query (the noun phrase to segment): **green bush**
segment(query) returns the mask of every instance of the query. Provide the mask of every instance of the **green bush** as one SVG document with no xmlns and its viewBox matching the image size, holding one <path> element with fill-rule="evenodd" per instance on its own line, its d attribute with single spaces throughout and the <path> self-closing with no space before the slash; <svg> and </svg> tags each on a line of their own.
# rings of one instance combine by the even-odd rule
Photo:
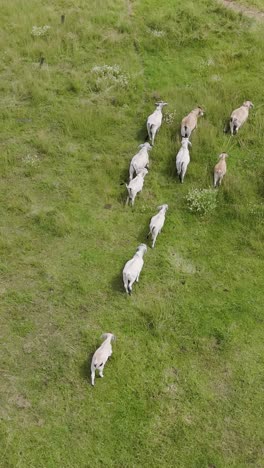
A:
<svg viewBox="0 0 264 468">
<path fill-rule="evenodd" d="M 189 210 L 194 213 L 197 213 L 203 215 L 210 213 L 216 208 L 217 204 L 217 192 L 212 189 L 193 189 L 189 191 L 189 192 L 186 198 L 188 205 Z"/>
</svg>

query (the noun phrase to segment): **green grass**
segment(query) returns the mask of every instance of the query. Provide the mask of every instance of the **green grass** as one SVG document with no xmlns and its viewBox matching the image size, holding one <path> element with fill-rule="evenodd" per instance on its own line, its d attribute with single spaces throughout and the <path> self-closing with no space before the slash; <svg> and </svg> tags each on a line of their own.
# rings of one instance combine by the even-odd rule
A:
<svg viewBox="0 0 264 468">
<path fill-rule="evenodd" d="M 264 193 L 262 77 L 263 73 L 263 29 L 246 19 L 222 8 L 213 0 L 179 1 L 62 0 L 56 2 L 3 0 L 1 12 L 1 192 L 0 259 L 1 279 L 1 463 L 2 468 L 101 467 L 263 467 L 263 315 Z M 121 183 L 127 178 L 129 161 L 146 135 L 145 119 L 153 110 L 157 97 L 169 102 L 166 112 L 176 111 L 176 119 L 169 125 L 164 123 L 151 153 L 151 169 L 145 180 L 145 186 L 133 209 L 123 206 L 127 195 Z M 149 220 L 160 203 L 169 203 L 166 224 L 154 250 L 148 249 L 141 278 L 131 298 L 124 294 L 121 278 L 122 267 L 146 236 Z M 217 208 L 210 216 L 200 217 L 188 211 L 186 197 L 191 188 L 209 188 L 212 184 L 212 169 L 221 151 L 229 152 L 228 172 L 217 197 Z M 182 117 L 198 104 L 205 106 L 206 113 L 192 139 L 191 162 L 183 185 L 179 184 L 175 174 L 175 156 L 179 147 L 179 125 Z M 95 389 L 89 383 L 89 358 L 100 342 L 100 335 L 110 330 L 117 336 L 112 357 L 105 369 L 105 379 L 96 379 Z M 232 110 L 247 98 L 255 104 L 249 120 L 236 138 L 222 132 Z M 112 80 L 98 81 L 92 68 L 104 65 L 118 65 L 129 86 Z M 51 25 L 47 37 L 31 37 L 34 26 Z M 60 14 L 65 14 L 65 25 L 60 24 Z M 39 67 L 40 56 L 46 57 L 43 66 Z"/>
</svg>

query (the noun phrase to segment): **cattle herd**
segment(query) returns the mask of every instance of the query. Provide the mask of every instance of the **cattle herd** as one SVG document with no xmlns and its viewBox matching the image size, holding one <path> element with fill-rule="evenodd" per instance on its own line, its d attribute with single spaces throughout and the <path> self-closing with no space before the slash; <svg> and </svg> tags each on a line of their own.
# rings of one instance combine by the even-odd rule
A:
<svg viewBox="0 0 264 468">
<path fill-rule="evenodd" d="M 147 118 L 147 125 L 148 137 L 151 144 L 147 142 L 140 145 L 138 153 L 132 158 L 129 169 L 129 182 L 126 186 L 128 191 L 127 204 L 129 203 L 133 206 L 138 193 L 142 191 L 145 177 L 148 173 L 149 165 L 149 152 L 154 145 L 156 135 L 162 125 L 162 108 L 168 104 L 162 101 L 156 102 L 156 110 Z M 187 116 L 182 119 L 181 126 L 181 147 L 176 157 L 176 167 L 180 182 L 183 183 L 190 160 L 189 145 L 192 146 L 190 141 L 191 133 L 197 128 L 198 117 L 203 116 L 204 112 L 201 107 L 197 107 L 190 112 Z M 133 258 L 127 261 L 123 270 L 123 281 L 125 290 L 127 294 L 131 295 L 134 282 L 138 282 L 139 278 L 144 262 L 143 257 L 147 249 L 147 245 L 143 243 L 139 245 Z M 94 354 L 91 363 L 91 382 L 94 386 L 95 370 L 99 370 L 99 376 L 103 378 L 103 371 L 105 364 L 112 353 L 112 347 L 111 342 L 116 338 L 112 333 L 107 333 L 101 336 L 105 340 Z M 252 101 L 245 101 L 242 106 L 232 112 L 230 119 L 230 129 L 231 135 L 235 135 L 248 118 L 249 111 L 253 106 Z M 152 243 L 152 248 L 154 248 L 158 234 L 160 233 L 164 225 L 166 212 L 168 208 L 168 204 L 164 204 L 158 207 L 158 213 L 152 217 L 150 221 L 148 238 L 151 235 Z M 223 177 L 226 173 L 226 159 L 229 155 L 222 152 L 219 156 L 219 160 L 214 169 L 214 176 L 213 183 L 215 188 L 221 185 Z"/>
</svg>

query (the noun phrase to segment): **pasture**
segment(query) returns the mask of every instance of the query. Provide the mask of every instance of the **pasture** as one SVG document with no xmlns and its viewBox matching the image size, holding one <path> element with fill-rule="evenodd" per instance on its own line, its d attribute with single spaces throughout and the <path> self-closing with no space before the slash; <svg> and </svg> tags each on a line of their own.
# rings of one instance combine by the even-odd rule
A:
<svg viewBox="0 0 264 468">
<path fill-rule="evenodd" d="M 0 229 L 1 363 L 0 368 L 1 468 L 162 467 L 193 468 L 263 467 L 263 363 L 263 334 L 264 176 L 263 87 L 264 39 L 263 24 L 228 10 L 213 0 L 88 0 L 37 0 L 1 0 L 1 138 Z M 168 102 L 163 123 L 150 156 L 150 168 L 142 191 L 133 208 L 125 205 L 129 163 L 146 136 L 146 119 L 160 98 Z M 149 221 L 163 202 L 169 205 L 164 228 L 153 250 L 149 246 L 139 284 L 135 284 L 131 298 L 125 294 L 122 282 L 122 268 L 141 242 L 146 242 Z M 212 172 L 220 152 L 228 152 L 227 173 L 216 197 L 216 209 L 203 216 L 189 211 L 186 199 L 191 190 L 212 188 Z M 180 119 L 198 105 L 204 106 L 205 112 L 192 136 L 191 160 L 183 185 L 176 178 L 175 158 L 180 146 Z M 113 355 L 105 367 L 104 379 L 96 378 L 94 389 L 90 384 L 90 359 L 105 331 L 114 333 Z M 247 99 L 255 103 L 249 119 L 234 138 L 224 131 L 230 113 Z M 260 0 L 241 1 L 257 6 Z"/>
</svg>

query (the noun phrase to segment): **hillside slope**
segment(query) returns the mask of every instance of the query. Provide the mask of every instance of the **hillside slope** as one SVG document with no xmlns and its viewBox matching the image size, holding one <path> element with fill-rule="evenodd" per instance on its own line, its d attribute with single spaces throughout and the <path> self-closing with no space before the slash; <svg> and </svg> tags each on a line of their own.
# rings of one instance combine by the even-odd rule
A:
<svg viewBox="0 0 264 468">
<path fill-rule="evenodd" d="M 160 1 L 154 0 L 58 0 L 53 3 L 36 0 L 3 0 L 1 14 L 1 218 L 1 335 L 2 340 L 1 385 L 1 467 L 123 467 L 263 467 L 263 316 L 264 192 L 262 76 L 264 59 L 263 30 L 253 22 L 221 7 L 213 0 Z M 150 156 L 151 164 L 144 188 L 133 209 L 124 205 L 129 162 L 146 136 L 146 118 L 153 110 L 157 98 L 168 101 L 167 115 Z M 161 203 L 169 204 L 166 223 L 154 250 L 148 249 L 141 278 L 131 297 L 125 297 L 120 273 L 125 263 L 134 253 L 138 244 L 146 241 L 149 220 Z M 186 198 L 190 190 L 212 187 L 212 170 L 221 151 L 229 152 L 228 173 L 217 195 L 217 209 L 203 217 L 189 211 Z M 181 118 L 197 105 L 203 105 L 206 112 L 192 138 L 191 162 L 183 185 L 179 184 L 175 172 L 175 157 L 180 144 L 179 127 Z M 96 378 L 95 389 L 89 385 L 89 358 L 99 344 L 102 332 L 112 332 L 117 336 L 111 360 L 107 363 L 104 379 Z M 248 121 L 235 138 L 223 132 L 229 114 L 247 98 L 256 105 Z M 32 30 L 46 25 L 51 29 Z"/>
</svg>

